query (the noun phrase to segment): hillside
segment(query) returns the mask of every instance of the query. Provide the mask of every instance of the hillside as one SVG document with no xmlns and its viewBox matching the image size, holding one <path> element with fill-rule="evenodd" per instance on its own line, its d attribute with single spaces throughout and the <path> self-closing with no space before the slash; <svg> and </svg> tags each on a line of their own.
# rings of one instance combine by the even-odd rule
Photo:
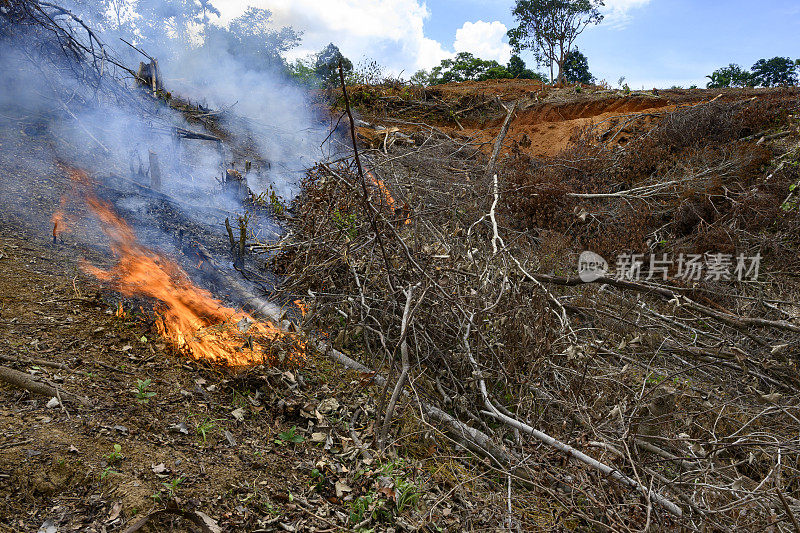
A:
<svg viewBox="0 0 800 533">
<path fill-rule="evenodd" d="M 5 531 L 578 531 L 790 531 L 800 514 L 800 89 L 614 91 L 592 86 L 553 87 L 517 79 L 423 87 L 400 83 L 340 87 L 308 94 L 263 72 L 236 72 L 241 99 L 216 108 L 175 88 L 184 79 L 160 79 L 154 58 L 134 70 L 58 7 L 22 1 L 20 12 L 0 11 L 0 23 L 18 15 L 26 36 L 0 57 L 12 72 L 0 101 L 0 530 Z"/>
</svg>

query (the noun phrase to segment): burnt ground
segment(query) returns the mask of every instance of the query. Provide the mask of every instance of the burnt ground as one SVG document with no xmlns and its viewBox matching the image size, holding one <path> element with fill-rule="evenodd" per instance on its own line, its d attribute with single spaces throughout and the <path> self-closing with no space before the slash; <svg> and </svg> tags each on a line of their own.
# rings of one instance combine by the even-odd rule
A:
<svg viewBox="0 0 800 533">
<path fill-rule="evenodd" d="M 115 298 L 75 266 L 78 257 L 103 262 L 103 255 L 81 246 L 51 244 L 44 237 L 4 224 L 0 242 L 2 273 L 0 281 L 0 349 L 4 364 L 58 384 L 60 389 L 89 397 L 95 405 L 86 407 L 65 402 L 64 409 L 47 407 L 48 399 L 6 387 L 0 388 L 0 528 L 4 531 L 34 531 L 48 521 L 64 531 L 114 531 L 134 518 L 169 505 L 202 511 L 214 518 L 224 530 L 273 530 L 284 524 L 304 530 L 327 530 L 342 522 L 335 512 L 349 516 L 350 505 L 337 496 L 334 484 L 344 479 L 351 491 L 363 485 L 368 493 L 382 472 L 377 462 L 371 466 L 353 457 L 354 448 L 346 427 L 348 406 L 362 404 L 359 375 L 348 375 L 312 357 L 294 371 L 261 368 L 235 373 L 214 369 L 176 354 L 153 334 L 146 316 L 127 307 L 125 316 L 118 316 Z M 137 400 L 137 380 L 151 380 L 148 402 Z M 185 530 L 172 518 L 163 518 L 150 530 Z M 412 465 L 404 475 L 410 480 L 422 475 Z M 30 359 L 46 360 L 64 368 L 35 364 Z M 359 466 L 362 474 L 358 482 L 348 481 Z M 312 432 L 325 434 L 323 442 L 313 442 Z"/>
<path fill-rule="evenodd" d="M 329 531 L 374 528 L 459 530 L 497 522 L 503 503 L 499 496 L 476 499 L 471 495 L 495 485 L 480 465 L 454 461 L 458 454 L 434 441 L 417 436 L 427 432 L 410 418 L 398 425 L 410 442 L 386 456 L 358 451 L 354 438 L 371 447 L 375 393 L 363 378 L 310 353 L 298 368 L 276 369 L 261 366 L 238 371 L 216 368 L 178 354 L 154 332 L 151 302 L 124 299 L 81 269 L 82 260 L 106 269 L 113 261 L 95 219 L 82 212 L 71 181 L 55 162 L 47 133 L 29 121 L 4 118 L 0 132 L 3 209 L 0 220 L 0 364 L 56 384 L 58 389 L 90 398 L 91 407 L 64 400 L 63 408 L 52 404 L 52 399 L 0 384 L 0 531 L 34 531 L 54 525 L 60 531 L 121 531 L 153 512 L 165 509 L 203 512 L 224 531 Z M 194 531 L 198 528 L 175 514 L 157 514 L 140 530 L 145 531 Z M 70 231 L 53 244 L 50 218 L 65 194 L 68 199 Z M 98 187 L 99 195 L 118 202 L 124 195 L 108 177 Z M 226 246 L 217 234 L 196 235 L 212 250 Z M 195 259 L 177 257 L 186 266 Z"/>
<path fill-rule="evenodd" d="M 427 455 L 435 445 L 419 441 L 420 448 L 406 457 L 367 458 L 355 447 L 350 433 L 352 414 L 361 405 L 371 414 L 370 391 L 362 377 L 311 355 L 298 369 L 284 370 L 261 367 L 236 372 L 216 369 L 173 352 L 152 330 L 149 317 L 103 287 L 76 265 L 80 257 L 101 265 L 109 259 L 97 249 L 74 243 L 53 245 L 45 235 L 11 223 L 3 217 L 0 244 L 0 354 L 5 365 L 57 384 L 61 390 L 84 395 L 94 403 L 90 408 L 64 401 L 64 408 L 47 406 L 49 399 L 2 385 L 0 394 L 0 531 L 37 531 L 43 524 L 54 524 L 62 531 L 117 531 L 156 510 L 172 507 L 200 511 L 214 519 L 224 531 L 344 531 L 374 515 L 374 523 L 414 530 L 425 523 L 456 531 L 475 521 L 494 521 L 493 502 L 472 503 L 468 487 L 481 485 L 480 472 L 469 472 L 461 465 L 413 459 Z M 185 520 L 170 515 L 154 518 L 142 531 L 192 531 Z M 369 444 L 372 434 L 364 416 L 351 427 Z M 137 399 L 137 381 L 150 380 L 147 402 Z M 412 505 L 397 504 L 399 493 L 420 501 Z M 415 517 L 432 515 L 422 522 L 404 518 L 413 506 Z M 63 365 L 57 369 L 34 360 Z M 120 303 L 126 314 L 117 316 Z"/>
</svg>

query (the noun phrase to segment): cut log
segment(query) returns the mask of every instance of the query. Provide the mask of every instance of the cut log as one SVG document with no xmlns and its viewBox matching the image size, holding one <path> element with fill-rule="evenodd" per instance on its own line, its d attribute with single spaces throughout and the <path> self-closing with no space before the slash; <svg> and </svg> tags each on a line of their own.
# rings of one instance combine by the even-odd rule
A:
<svg viewBox="0 0 800 533">
<path fill-rule="evenodd" d="M 141 62 L 136 77 L 138 82 L 143 86 L 151 90 L 154 96 L 163 88 L 157 59 L 151 59 L 150 63 Z"/>
<path fill-rule="evenodd" d="M 223 186 L 224 190 L 228 192 L 236 199 L 240 201 L 243 201 L 247 199 L 250 191 L 247 182 L 247 178 L 235 169 L 227 169 Z"/>
</svg>

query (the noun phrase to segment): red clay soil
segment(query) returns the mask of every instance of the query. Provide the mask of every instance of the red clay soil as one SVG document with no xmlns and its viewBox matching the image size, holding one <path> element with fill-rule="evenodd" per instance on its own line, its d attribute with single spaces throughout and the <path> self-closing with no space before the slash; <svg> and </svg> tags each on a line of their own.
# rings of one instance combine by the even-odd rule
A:
<svg viewBox="0 0 800 533">
<path fill-rule="evenodd" d="M 535 80 L 507 79 L 503 80 L 468 81 L 439 85 L 431 88 L 446 99 L 477 95 L 496 96 L 504 100 L 510 100 L 537 95 L 542 96 L 554 88 L 554 87 Z"/>
<path fill-rule="evenodd" d="M 523 152 L 535 157 L 552 157 L 567 147 L 570 138 L 582 127 L 603 123 L 600 135 L 613 128 L 609 135 L 616 144 L 624 144 L 633 128 L 648 128 L 658 121 L 661 113 L 668 112 L 681 105 L 692 105 L 719 97 L 723 102 L 762 97 L 770 93 L 770 89 L 677 89 L 625 92 L 590 85 L 557 87 L 530 80 L 506 80 L 467 81 L 424 88 L 424 100 L 442 103 L 460 118 L 458 125 L 452 120 L 430 114 L 423 117 L 404 116 L 405 109 L 393 110 L 393 118 L 402 118 L 411 122 L 424 122 L 437 127 L 451 135 L 480 146 L 488 154 L 506 116 L 495 102 L 499 99 L 507 104 L 517 100 L 519 108 L 512 122 L 504 145 L 505 151 L 515 144 Z M 394 90 L 384 87 L 374 87 L 380 95 L 397 97 Z M 408 135 L 420 128 L 404 126 L 395 122 L 387 125 L 398 126 Z M 365 116 L 380 127 L 381 118 L 366 110 Z"/>
<path fill-rule="evenodd" d="M 509 148 L 515 141 L 523 152 L 536 157 L 554 156 L 567 147 L 570 139 L 579 128 L 595 124 L 607 123 L 609 127 L 616 126 L 620 121 L 619 117 L 634 116 L 640 114 L 639 125 L 644 121 L 646 126 L 653 122 L 654 117 L 648 114 L 670 110 L 675 107 L 667 100 L 651 97 L 632 97 L 628 98 L 608 98 L 571 103 L 555 104 L 537 104 L 517 112 L 511 124 L 504 147 Z M 452 131 L 472 138 L 476 144 L 481 144 L 485 151 L 491 151 L 491 144 L 502 126 L 503 118 L 495 118 L 483 124 L 465 125 L 464 131 Z M 623 132 L 617 139 L 624 143 L 626 138 Z"/>
</svg>

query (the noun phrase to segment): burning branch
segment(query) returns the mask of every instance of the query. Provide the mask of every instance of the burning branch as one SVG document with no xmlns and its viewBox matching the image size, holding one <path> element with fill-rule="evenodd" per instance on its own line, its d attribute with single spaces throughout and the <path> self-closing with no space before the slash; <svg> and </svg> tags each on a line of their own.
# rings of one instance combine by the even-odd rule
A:
<svg viewBox="0 0 800 533">
<path fill-rule="evenodd" d="M 83 195 L 88 206 L 100 222 L 102 230 L 109 239 L 112 251 L 117 258 L 116 264 L 107 271 L 84 262 L 82 266 L 85 270 L 126 296 L 143 296 L 157 301 L 155 308 L 158 318 L 156 325 L 159 333 L 186 355 L 193 358 L 232 367 L 260 364 L 296 363 L 304 358 L 304 343 L 269 322 L 256 320 L 249 314 L 225 306 L 207 291 L 193 284 L 186 273 L 173 261 L 141 245 L 130 226 L 116 214 L 110 205 L 96 197 L 89 188 L 87 175 L 82 171 L 69 169 L 75 183 L 84 183 Z"/>
</svg>

